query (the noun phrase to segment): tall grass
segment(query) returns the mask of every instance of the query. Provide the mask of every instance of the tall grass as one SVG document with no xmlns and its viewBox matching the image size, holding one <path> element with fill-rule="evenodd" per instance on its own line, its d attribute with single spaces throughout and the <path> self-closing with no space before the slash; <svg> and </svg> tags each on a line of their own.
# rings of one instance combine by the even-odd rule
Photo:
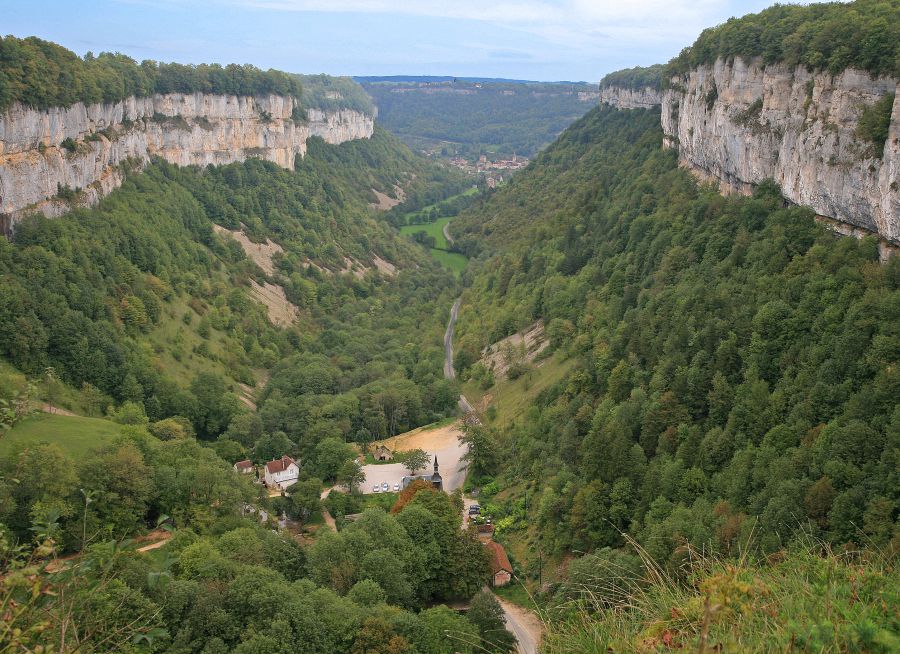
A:
<svg viewBox="0 0 900 654">
<path fill-rule="evenodd" d="M 632 543 L 644 560 L 644 578 L 620 578 L 611 583 L 608 570 L 601 576 L 607 581 L 598 588 L 586 589 L 579 598 L 555 609 L 542 650 L 546 654 L 608 654 L 612 652 L 662 652 L 676 649 L 701 654 L 716 652 L 848 652 L 875 653 L 900 651 L 900 585 L 894 553 L 874 550 L 836 553 L 821 543 L 808 543 L 763 559 L 742 558 L 727 560 L 691 552 L 681 575 L 674 577 L 655 564 L 638 545 Z"/>
</svg>

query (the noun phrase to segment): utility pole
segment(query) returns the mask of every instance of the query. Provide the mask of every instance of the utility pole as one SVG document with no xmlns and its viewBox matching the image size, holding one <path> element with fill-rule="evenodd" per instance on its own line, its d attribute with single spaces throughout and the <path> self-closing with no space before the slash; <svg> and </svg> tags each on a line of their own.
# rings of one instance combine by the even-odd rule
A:
<svg viewBox="0 0 900 654">
<path fill-rule="evenodd" d="M 542 548 L 539 548 L 539 589 L 543 588 L 542 587 Z"/>
</svg>

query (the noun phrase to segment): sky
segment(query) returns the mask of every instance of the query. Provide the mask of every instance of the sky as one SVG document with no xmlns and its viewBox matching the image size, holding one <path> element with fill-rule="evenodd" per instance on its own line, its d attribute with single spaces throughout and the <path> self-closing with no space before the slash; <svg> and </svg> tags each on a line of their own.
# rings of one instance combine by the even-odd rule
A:
<svg viewBox="0 0 900 654">
<path fill-rule="evenodd" d="M 246 63 L 293 72 L 344 75 L 442 75 L 496 77 L 547 81 L 566 80 L 595 82 L 612 70 L 667 61 L 692 42 L 704 28 L 766 7 L 775 0 L 178 0 L 0 0 L 0 33 L 21 37 L 34 35 L 58 43 L 78 53 L 118 51 L 139 60 L 149 59 L 187 63 Z"/>
</svg>

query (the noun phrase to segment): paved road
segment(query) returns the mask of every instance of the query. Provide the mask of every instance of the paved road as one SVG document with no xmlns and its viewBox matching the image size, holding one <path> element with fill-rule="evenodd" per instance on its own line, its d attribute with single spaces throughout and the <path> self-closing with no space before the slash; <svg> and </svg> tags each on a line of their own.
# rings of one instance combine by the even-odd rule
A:
<svg viewBox="0 0 900 654">
<path fill-rule="evenodd" d="M 444 369 L 444 376 L 448 379 L 455 379 L 456 375 L 453 363 L 453 340 L 458 313 L 461 303 L 461 298 L 457 298 L 450 310 L 450 316 L 444 339 L 445 358 Z"/>
<path fill-rule="evenodd" d="M 542 637 L 543 626 L 539 618 L 533 613 L 517 605 L 511 603 L 495 595 L 503 609 L 507 629 L 513 633 L 517 640 L 517 650 L 519 654 L 537 654 L 539 643 Z"/>
<path fill-rule="evenodd" d="M 455 379 L 456 375 L 453 363 L 453 340 L 458 313 L 461 303 L 461 298 L 458 298 L 451 307 L 450 317 L 444 339 L 445 358 L 444 369 L 444 376 L 448 379 Z M 458 401 L 459 409 L 465 414 L 474 413 L 474 409 L 465 396 L 461 394 Z"/>
</svg>

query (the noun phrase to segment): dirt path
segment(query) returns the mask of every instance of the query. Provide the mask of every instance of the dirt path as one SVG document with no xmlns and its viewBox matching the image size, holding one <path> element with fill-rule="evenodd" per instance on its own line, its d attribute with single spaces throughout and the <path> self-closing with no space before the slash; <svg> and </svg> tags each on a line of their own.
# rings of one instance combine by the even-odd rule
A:
<svg viewBox="0 0 900 654">
<path fill-rule="evenodd" d="M 333 517 L 323 504 L 321 506 L 321 510 L 325 524 L 333 531 L 337 533 L 336 523 Z M 332 489 L 333 488 L 327 488 L 322 491 L 320 498 L 323 503 L 328 496 Z"/>
<path fill-rule="evenodd" d="M 57 406 L 52 406 L 46 402 L 41 405 L 41 411 L 48 414 L 64 416 L 71 417 L 77 417 L 77 414 Z"/>
<path fill-rule="evenodd" d="M 137 549 L 137 551 L 142 553 L 154 550 L 159 548 L 166 544 L 173 536 L 173 532 L 162 529 L 157 529 L 149 533 L 136 539 L 137 542 L 154 541 Z"/>
<path fill-rule="evenodd" d="M 445 239 L 448 245 L 452 245 L 453 239 L 449 232 L 449 222 L 443 225 L 442 231 Z"/>
<path fill-rule="evenodd" d="M 532 612 L 496 596 L 503 610 L 508 630 L 514 634 L 518 642 L 517 651 L 521 654 L 537 654 L 538 648 L 543 635 L 544 626 L 539 617 Z"/>
</svg>

